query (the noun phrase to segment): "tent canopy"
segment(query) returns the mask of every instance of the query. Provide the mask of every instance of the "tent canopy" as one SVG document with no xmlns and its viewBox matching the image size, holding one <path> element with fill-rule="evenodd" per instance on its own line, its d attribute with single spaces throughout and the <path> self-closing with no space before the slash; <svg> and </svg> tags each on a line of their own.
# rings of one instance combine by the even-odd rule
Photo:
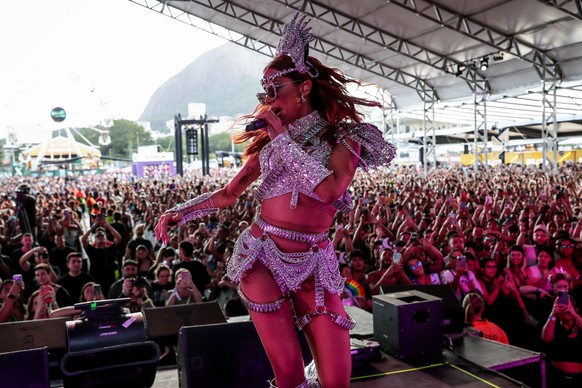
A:
<svg viewBox="0 0 582 388">
<path fill-rule="evenodd" d="M 311 45 L 311 53 L 330 65 L 339 67 L 349 75 L 378 85 L 389 94 L 390 106 L 404 124 L 417 125 L 425 118 L 427 97 L 434 105 L 434 122 L 461 127 L 474 124 L 474 99 L 487 100 L 487 127 L 512 128 L 510 135 L 521 139 L 540 138 L 539 124 L 549 118 L 542 113 L 542 86 L 547 90 L 548 84 L 557 85 L 555 111 L 558 122 L 581 123 L 582 88 L 582 0 L 482 0 L 478 1 L 440 0 L 311 0 L 233 0 L 225 1 L 129 0 L 145 7 L 269 56 L 273 55 L 283 26 L 299 9 L 312 18 L 311 27 L 316 39 Z M 565 126 L 557 128 L 558 136 L 582 136 L 580 125 L 568 125 L 569 131 L 563 132 Z M 442 137 L 465 142 L 473 138 L 468 130 Z"/>
<path fill-rule="evenodd" d="M 24 155 L 34 158 L 40 158 L 44 160 L 53 160 L 78 158 L 97 159 L 101 157 L 101 153 L 99 150 L 72 140 L 63 136 L 59 136 L 51 139 L 47 142 L 34 146 L 23 152 Z"/>
</svg>

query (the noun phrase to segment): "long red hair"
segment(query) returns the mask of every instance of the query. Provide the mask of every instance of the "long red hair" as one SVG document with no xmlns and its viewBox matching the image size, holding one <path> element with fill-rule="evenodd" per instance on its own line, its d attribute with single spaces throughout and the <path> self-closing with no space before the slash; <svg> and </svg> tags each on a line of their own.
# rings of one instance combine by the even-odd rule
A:
<svg viewBox="0 0 582 388">
<path fill-rule="evenodd" d="M 330 124 L 323 134 L 323 138 L 330 140 L 334 134 L 334 128 L 341 122 L 349 121 L 359 123 L 363 120 L 363 116 L 355 107 L 359 105 L 371 107 L 375 106 L 380 107 L 380 103 L 370 100 L 351 96 L 347 90 L 347 84 L 362 85 L 361 81 L 347 77 L 338 69 L 325 66 L 320 61 L 313 57 L 308 57 L 308 61 L 312 66 L 311 73 L 315 69 L 320 74 L 314 79 L 308 74 L 302 74 L 296 71 L 284 75 L 292 80 L 300 82 L 311 79 L 312 87 L 309 97 L 312 107 L 320 113 Z M 270 140 L 266 131 L 240 132 L 234 136 L 235 143 L 240 144 L 252 139 L 251 143 L 246 147 L 244 155 L 249 156 L 259 152 Z M 280 71 L 294 67 L 292 60 L 286 55 L 278 55 L 265 67 Z M 236 122 L 251 119 L 268 107 L 259 103 L 253 113 L 241 117 Z"/>
</svg>

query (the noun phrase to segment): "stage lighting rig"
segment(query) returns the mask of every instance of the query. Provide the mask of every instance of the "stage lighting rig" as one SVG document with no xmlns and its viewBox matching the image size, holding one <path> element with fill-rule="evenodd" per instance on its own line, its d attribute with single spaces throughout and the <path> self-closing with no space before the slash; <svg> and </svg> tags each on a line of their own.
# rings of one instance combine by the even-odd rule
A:
<svg viewBox="0 0 582 388">
<path fill-rule="evenodd" d="M 489 58 L 490 57 L 486 56 L 482 58 L 480 62 L 480 67 L 481 71 L 485 71 L 488 69 L 489 63 Z"/>
</svg>

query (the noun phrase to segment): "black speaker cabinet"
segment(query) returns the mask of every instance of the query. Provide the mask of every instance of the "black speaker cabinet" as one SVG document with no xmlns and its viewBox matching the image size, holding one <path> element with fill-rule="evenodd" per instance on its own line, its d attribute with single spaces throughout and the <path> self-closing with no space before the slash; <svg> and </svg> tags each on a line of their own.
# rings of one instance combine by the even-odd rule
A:
<svg viewBox="0 0 582 388">
<path fill-rule="evenodd" d="M 39 348 L 0 353 L 0 387 L 5 388 L 40 387 L 50 387 L 48 368 L 48 350 L 45 346 L 44 348 Z"/>
<path fill-rule="evenodd" d="M 57 349 L 65 350 L 66 346 L 66 323 L 69 318 L 53 318 L 47 319 L 24 321 L 5 323 L 1 324 L 1 331 L 0 352 L 9 352 L 19 350 L 46 347 L 51 351 Z"/>
<path fill-rule="evenodd" d="M 174 340 L 174 344 L 176 344 L 181 327 L 220 323 L 226 323 L 226 319 L 217 301 L 200 303 L 150 308 L 144 309 L 143 313 L 145 317 L 146 331 L 149 339 L 153 339 L 170 338 Z"/>
<path fill-rule="evenodd" d="M 0 324 L 0 353 L 19 351 L 29 349 L 33 349 L 46 347 L 48 350 L 48 367 L 50 380 L 62 380 L 62 375 L 60 369 L 60 362 L 63 356 L 66 352 L 66 323 L 69 318 L 53 318 L 46 319 L 23 321 L 4 323 Z M 0 377 L 0 388 L 2 385 L 2 380 Z"/>
<path fill-rule="evenodd" d="M 380 347 L 387 353 L 399 358 L 404 358 L 437 353 L 441 352 L 443 347 L 443 300 L 434 296 L 418 291 L 412 290 L 395 293 L 373 296 L 373 311 L 374 339 L 380 343 Z"/>
<path fill-rule="evenodd" d="M 136 388 L 151 387 L 155 380 L 160 352 L 159 346 L 150 340 L 139 343 L 123 344 L 81 351 L 67 353 L 61 361 L 61 369 L 63 373 L 64 388 L 91 387 L 115 387 L 119 386 Z"/>
<path fill-rule="evenodd" d="M 92 303 L 76 304 L 76 308 L 80 307 L 85 308 L 85 317 L 66 322 L 67 334 L 67 347 L 68 353 L 62 358 L 60 366 L 63 376 L 63 380 L 65 388 L 78 387 L 105 387 L 113 385 L 131 387 L 150 387 L 154 382 L 161 348 L 154 342 L 146 340 L 146 333 L 142 312 L 130 313 L 123 310 L 121 300 L 108 300 L 96 302 L 93 309 Z"/>
<path fill-rule="evenodd" d="M 178 351 L 178 371 L 181 388 L 210 387 L 235 387 L 246 388 L 266 386 L 268 380 L 274 377 L 270 364 L 259 337 L 251 321 L 229 323 L 182 327 L 179 334 Z"/>
<path fill-rule="evenodd" d="M 143 316 L 141 312 L 137 312 L 108 317 L 94 318 L 80 318 L 66 322 L 67 336 L 67 348 L 69 352 L 74 352 L 128 343 L 142 342 L 146 340 L 146 332 L 143 320 Z"/>
<path fill-rule="evenodd" d="M 240 388 L 267 387 L 267 380 L 272 379 L 274 375 L 269 361 L 252 321 L 236 321 L 238 322 L 182 327 L 179 336 L 177 358 L 180 388 L 213 387 Z M 302 332 L 296 331 L 302 351 L 304 362 L 306 366 L 312 359 L 306 339 Z"/>
<path fill-rule="evenodd" d="M 415 290 L 443 299 L 443 322 L 444 332 L 448 334 L 462 333 L 464 329 L 464 323 L 465 317 L 464 311 L 451 286 L 449 285 L 436 284 L 434 285 L 406 285 L 384 286 L 381 287 L 381 294 L 387 294 L 397 292 Z"/>
</svg>

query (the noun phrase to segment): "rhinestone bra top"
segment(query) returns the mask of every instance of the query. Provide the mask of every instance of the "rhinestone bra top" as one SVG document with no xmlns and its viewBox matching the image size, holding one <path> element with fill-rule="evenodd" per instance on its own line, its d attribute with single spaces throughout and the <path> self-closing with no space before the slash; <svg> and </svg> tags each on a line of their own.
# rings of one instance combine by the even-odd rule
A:
<svg viewBox="0 0 582 388">
<path fill-rule="evenodd" d="M 388 167 L 396 153 L 396 147 L 385 140 L 381 132 L 373 125 L 366 123 L 343 123 L 337 126 L 335 138 L 336 143 L 341 143 L 351 152 L 359 158 L 359 166 L 365 170 L 382 166 Z M 272 153 L 276 152 L 273 140 L 260 151 L 259 157 L 261 169 L 262 182 L 255 191 L 255 195 L 258 200 L 264 200 L 292 193 L 290 207 L 296 207 L 298 192 L 321 201 L 314 191 L 315 187 L 303 183 L 304 181 L 294 176 L 283 166 L 269 163 Z M 332 151 L 332 144 L 327 141 L 321 141 L 317 136 L 328 124 L 316 110 L 286 126 L 286 132 L 308 156 L 323 167 L 327 167 Z M 352 208 L 352 202 L 347 190 L 343 196 L 332 204 L 336 208 L 344 213 L 349 212 Z M 310 180 L 322 180 L 326 177 L 325 172 L 321 171 L 306 171 L 303 173 L 311 175 Z M 359 155 L 348 143 L 347 138 L 353 141 L 361 147 Z M 298 163 L 294 160 L 286 160 L 285 163 Z M 267 179 L 270 177 L 276 176 L 276 179 Z M 318 174 L 322 176 L 313 176 Z"/>
</svg>

